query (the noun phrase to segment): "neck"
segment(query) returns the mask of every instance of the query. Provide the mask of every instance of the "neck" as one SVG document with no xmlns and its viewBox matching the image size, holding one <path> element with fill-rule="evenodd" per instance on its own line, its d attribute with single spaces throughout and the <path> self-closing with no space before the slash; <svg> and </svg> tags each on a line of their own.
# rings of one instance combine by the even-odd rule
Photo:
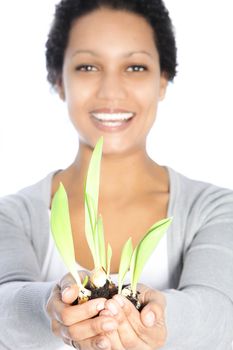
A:
<svg viewBox="0 0 233 350">
<path fill-rule="evenodd" d="M 105 199 L 134 197 L 142 193 L 147 189 L 155 189 L 155 181 L 157 181 L 158 187 L 161 182 L 162 175 L 164 170 L 150 159 L 145 147 L 123 154 L 103 154 L 101 164 L 100 189 L 100 196 Z M 92 149 L 83 143 L 80 143 L 78 153 L 72 165 L 67 170 L 69 175 L 72 191 L 76 188 L 83 189 L 83 185 L 85 180 L 90 159 L 92 153 Z"/>
</svg>

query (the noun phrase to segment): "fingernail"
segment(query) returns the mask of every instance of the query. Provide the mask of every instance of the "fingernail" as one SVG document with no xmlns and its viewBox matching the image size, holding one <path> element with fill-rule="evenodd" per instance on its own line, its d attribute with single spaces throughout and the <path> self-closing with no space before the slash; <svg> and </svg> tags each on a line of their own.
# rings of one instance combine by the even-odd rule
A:
<svg viewBox="0 0 233 350">
<path fill-rule="evenodd" d="M 151 327 L 155 325 L 155 316 L 153 312 L 151 311 L 150 311 L 145 315 L 144 322 L 147 327 Z"/>
<path fill-rule="evenodd" d="M 107 342 L 105 340 L 101 340 L 96 343 L 96 344 L 98 348 L 103 349 L 107 348 L 108 346 Z"/>
<path fill-rule="evenodd" d="M 116 324 L 112 322 L 107 322 L 102 324 L 102 329 L 105 331 L 112 331 L 116 329 Z"/>
<path fill-rule="evenodd" d="M 125 303 L 124 304 L 124 300 L 122 296 L 117 294 L 115 295 L 114 295 L 113 299 L 115 299 L 121 307 L 123 307 Z"/>
<path fill-rule="evenodd" d="M 105 302 L 103 301 L 99 302 L 96 306 L 96 310 L 99 311 L 103 310 L 105 306 Z"/>
<path fill-rule="evenodd" d="M 67 297 L 68 296 L 69 298 L 71 291 L 71 287 L 67 287 L 62 291 L 62 295 L 63 297 L 65 293 Z"/>
<path fill-rule="evenodd" d="M 110 301 L 107 305 L 107 309 L 114 315 L 117 315 L 118 311 L 117 307 L 111 302 Z"/>
</svg>

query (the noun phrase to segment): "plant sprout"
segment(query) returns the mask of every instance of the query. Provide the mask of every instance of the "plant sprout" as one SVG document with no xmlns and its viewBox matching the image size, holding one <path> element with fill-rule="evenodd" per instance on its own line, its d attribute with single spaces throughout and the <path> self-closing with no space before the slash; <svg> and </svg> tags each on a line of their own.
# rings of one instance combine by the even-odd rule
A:
<svg viewBox="0 0 233 350">
<path fill-rule="evenodd" d="M 130 237 L 125 244 L 122 250 L 122 251 L 119 268 L 118 277 L 118 294 L 121 294 L 123 284 L 126 274 L 129 269 L 131 259 L 133 252 L 132 238 Z"/>
<path fill-rule="evenodd" d="M 139 243 L 135 249 L 132 256 L 130 264 L 131 282 L 131 289 L 135 298 L 136 294 L 136 288 L 141 274 L 144 266 L 161 239 L 167 230 L 171 223 L 172 218 L 168 218 L 159 221 L 154 224 L 149 230 Z"/>
<path fill-rule="evenodd" d="M 103 144 L 103 136 L 98 141 L 94 149 L 89 165 L 85 187 L 85 232 L 87 241 L 93 258 L 94 266 L 94 270 L 91 275 L 91 281 L 96 287 L 100 287 L 104 286 L 106 282 L 109 278 L 107 271 L 106 253 L 104 235 L 103 224 L 101 215 L 98 216 L 98 201 L 99 193 L 100 171 L 101 160 Z M 108 256 L 108 272 L 110 272 L 110 260 Z"/>
<path fill-rule="evenodd" d="M 79 275 L 77 271 L 72 233 L 70 220 L 68 200 L 66 192 L 61 182 L 59 188 L 55 194 L 52 201 L 51 212 L 51 229 L 56 246 L 61 255 L 66 266 L 74 278 L 77 284 L 80 289 L 79 296 L 81 299 L 90 296 L 90 291 L 84 288 Z"/>
<path fill-rule="evenodd" d="M 107 248 L 107 255 L 105 245 L 103 221 L 101 215 L 98 215 L 98 208 L 100 171 L 103 143 L 103 136 L 98 141 L 93 151 L 89 164 L 86 181 L 84 188 L 85 218 L 85 233 L 88 245 L 91 252 L 94 264 L 94 269 L 90 275 L 90 283 L 97 289 L 108 285 L 110 289 L 114 287 L 111 281 L 110 276 L 110 269 L 112 254 L 112 249 L 109 242 Z M 118 293 L 123 294 L 123 284 L 127 271 L 130 270 L 131 279 L 130 292 L 134 299 L 137 293 L 136 288 L 144 266 L 147 261 L 170 225 L 172 218 L 168 218 L 156 222 L 148 231 L 133 251 L 131 236 L 123 246 L 120 262 L 118 277 Z M 68 269 L 75 279 L 81 291 L 79 297 L 90 297 L 91 291 L 85 288 L 88 284 L 89 279 L 87 276 L 82 284 L 76 268 L 76 264 L 69 212 L 68 199 L 64 186 L 61 183 L 52 201 L 51 214 L 51 228 L 56 245 Z"/>
</svg>

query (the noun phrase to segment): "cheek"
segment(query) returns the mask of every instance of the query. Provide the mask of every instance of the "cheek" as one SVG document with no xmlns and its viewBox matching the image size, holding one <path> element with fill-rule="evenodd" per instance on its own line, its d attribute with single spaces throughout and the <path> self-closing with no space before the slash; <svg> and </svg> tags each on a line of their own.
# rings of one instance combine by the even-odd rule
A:
<svg viewBox="0 0 233 350">
<path fill-rule="evenodd" d="M 65 92 L 65 94 L 67 105 L 69 109 L 78 108 L 83 108 L 85 105 L 86 101 L 88 101 L 92 95 L 92 91 L 93 89 L 91 84 L 87 81 L 83 79 L 81 79 L 74 75 L 71 76 L 71 77 L 64 82 Z"/>
<path fill-rule="evenodd" d="M 141 86 L 136 92 L 136 100 L 140 106 L 142 114 L 145 116 L 151 117 L 152 113 L 153 117 L 157 110 L 157 106 L 159 101 L 159 90 L 158 86 L 154 83 L 149 84 L 143 87 Z"/>
</svg>

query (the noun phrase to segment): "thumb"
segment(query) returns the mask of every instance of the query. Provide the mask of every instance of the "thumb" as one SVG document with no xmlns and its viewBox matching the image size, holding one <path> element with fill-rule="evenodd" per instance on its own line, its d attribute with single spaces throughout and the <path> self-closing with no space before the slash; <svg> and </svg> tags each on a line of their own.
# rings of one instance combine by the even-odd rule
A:
<svg viewBox="0 0 233 350">
<path fill-rule="evenodd" d="M 76 283 L 71 285 L 67 285 L 62 288 L 61 289 L 62 301 L 67 304 L 72 304 L 78 297 L 79 289 Z"/>
<path fill-rule="evenodd" d="M 163 293 L 157 290 L 149 289 L 151 288 L 147 288 L 142 290 L 141 296 L 141 300 L 140 301 L 145 305 L 142 310 L 141 313 L 141 320 L 143 324 L 147 327 L 160 326 L 164 326 L 164 319 L 165 315 L 166 301 L 165 297 Z"/>
<path fill-rule="evenodd" d="M 78 297 L 79 292 L 79 288 L 75 280 L 71 274 L 69 273 L 62 278 L 60 282 L 60 286 L 62 301 L 67 304 L 72 304 Z M 81 280 L 85 277 L 87 273 L 84 271 L 79 271 L 79 273 Z"/>
<path fill-rule="evenodd" d="M 61 297 L 63 302 L 67 304 L 71 304 L 77 299 L 78 295 L 78 287 L 74 279 L 71 274 L 66 274 L 61 280 L 59 284 L 60 284 Z"/>
<path fill-rule="evenodd" d="M 144 325 L 144 326 L 149 327 L 155 327 L 153 326 L 160 327 L 164 327 L 165 323 L 165 321 L 164 308 L 160 305 L 153 301 L 152 301 L 143 308 L 141 312 L 141 320 Z"/>
</svg>

